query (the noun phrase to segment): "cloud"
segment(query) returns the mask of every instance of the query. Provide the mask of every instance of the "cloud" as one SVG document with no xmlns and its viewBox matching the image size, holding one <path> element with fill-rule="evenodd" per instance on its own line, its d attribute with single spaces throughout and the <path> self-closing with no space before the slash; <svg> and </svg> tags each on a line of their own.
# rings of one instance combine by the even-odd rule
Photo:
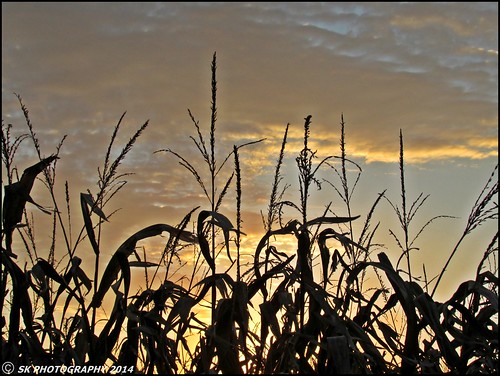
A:
<svg viewBox="0 0 500 376">
<path fill-rule="evenodd" d="M 213 3 L 201 5 L 175 3 L 106 5 L 96 4 L 4 5 L 3 50 L 3 98 L 5 113 L 15 111 L 6 95 L 10 90 L 19 91 L 46 126 L 50 119 L 46 109 L 58 124 L 47 125 L 65 129 L 110 126 L 124 109 L 134 123 L 150 118 L 153 125 L 149 139 L 160 148 L 170 141 L 161 135 L 164 128 L 189 129 L 188 106 L 206 124 L 209 93 L 209 60 L 214 50 L 219 50 L 219 107 L 221 130 L 226 124 L 234 139 L 239 133 L 237 126 L 244 124 L 261 132 L 257 137 L 270 137 L 264 124 L 299 124 L 305 115 L 312 113 L 321 123 L 322 132 L 338 121 L 341 111 L 353 122 L 354 141 L 360 141 L 360 133 L 384 147 L 392 136 L 389 131 L 409 127 L 414 131 L 419 127 L 417 121 L 435 129 L 442 127 L 438 122 L 444 116 L 453 117 L 454 108 L 469 107 L 460 127 L 474 128 L 475 120 L 496 113 L 497 89 L 497 52 L 496 22 L 491 13 L 492 5 L 394 4 L 223 4 Z M 26 21 L 21 29 L 16 17 L 23 17 Z M 180 131 L 168 136 L 181 139 Z M 422 108 L 435 110 L 425 115 Z"/>
</svg>

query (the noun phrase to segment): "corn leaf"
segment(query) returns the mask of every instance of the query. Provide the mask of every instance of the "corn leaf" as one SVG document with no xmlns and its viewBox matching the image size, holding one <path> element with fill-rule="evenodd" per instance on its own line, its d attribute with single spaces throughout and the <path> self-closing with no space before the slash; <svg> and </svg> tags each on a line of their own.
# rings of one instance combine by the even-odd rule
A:
<svg viewBox="0 0 500 376">
<path fill-rule="evenodd" d="M 257 246 L 254 257 L 254 272 L 256 276 L 256 279 L 260 279 L 261 275 L 259 268 L 260 264 L 259 257 L 260 259 L 260 253 L 264 248 L 268 242 L 271 237 L 277 235 L 287 235 L 294 234 L 297 230 L 298 221 L 294 220 L 289 223 L 284 227 L 276 230 L 269 231 L 262 237 Z"/>
<path fill-rule="evenodd" d="M 197 226 L 197 234 L 201 252 L 210 268 L 213 274 L 215 271 L 215 263 L 210 253 L 210 249 L 208 241 L 205 236 L 203 230 L 203 226 L 204 222 L 208 217 L 210 212 L 204 210 L 199 213 L 198 217 Z"/>
<path fill-rule="evenodd" d="M 192 241 L 196 239 L 193 235 L 186 231 L 180 231 L 176 228 L 166 224 L 156 224 L 147 227 L 137 232 L 126 240 L 116 251 L 109 262 L 103 274 L 99 288 L 92 301 L 91 306 L 96 307 L 100 306 L 103 298 L 111 286 L 113 282 L 118 276 L 121 267 L 125 267 L 126 270 L 129 266 L 127 258 L 132 254 L 138 241 L 146 238 L 160 235 L 164 232 L 168 232 L 172 235 L 177 236 L 181 235 L 180 238 Z"/>
<path fill-rule="evenodd" d="M 324 216 L 315 218 L 311 220 L 306 223 L 306 227 L 313 226 L 313 225 L 330 224 L 336 224 L 350 222 L 360 217 L 359 214 L 358 216 L 352 217 L 328 217 Z"/>
<path fill-rule="evenodd" d="M 280 338 L 281 332 L 277 317 L 277 314 L 280 308 L 276 301 L 271 300 L 263 303 L 260 306 L 261 318 L 262 322 L 261 325 L 270 328 L 273 334 L 276 338 Z"/>
<path fill-rule="evenodd" d="M 34 267 L 37 266 L 43 271 L 44 275 L 45 275 L 55 281 L 62 285 L 66 285 L 66 282 L 53 267 L 50 263 L 43 259 L 39 258 L 36 263 Z"/>
<path fill-rule="evenodd" d="M 144 268 L 150 267 L 154 267 L 159 266 L 157 265 L 159 264 L 145 261 L 130 261 L 129 264 L 130 267 L 146 267 Z"/>
<path fill-rule="evenodd" d="M 90 207 L 92 212 L 96 213 L 99 217 L 105 221 L 109 221 L 108 220 L 106 216 L 102 210 L 98 207 L 93 198 L 91 194 L 87 193 L 81 193 L 82 198 L 86 201 L 87 205 Z"/>
<path fill-rule="evenodd" d="M 81 193 L 80 198 L 81 196 L 81 207 L 86 231 L 93 250 L 96 255 L 100 254 L 99 248 L 94 231 L 89 209 L 88 206 L 87 199 L 85 198 L 87 194 Z"/>
<path fill-rule="evenodd" d="M 4 187 L 3 216 L 3 222 L 5 230 L 10 230 L 21 221 L 26 202 L 31 202 L 41 209 L 44 209 L 32 200 L 30 193 L 37 175 L 45 169 L 51 163 L 59 157 L 53 155 L 25 169 L 19 181 L 11 184 Z"/>
</svg>

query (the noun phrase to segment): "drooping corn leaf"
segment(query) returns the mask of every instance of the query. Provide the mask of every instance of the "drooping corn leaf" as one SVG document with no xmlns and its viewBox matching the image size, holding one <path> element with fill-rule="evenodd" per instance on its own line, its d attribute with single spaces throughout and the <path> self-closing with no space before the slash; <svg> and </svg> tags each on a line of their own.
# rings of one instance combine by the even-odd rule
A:
<svg viewBox="0 0 500 376">
<path fill-rule="evenodd" d="M 179 318 L 179 322 L 187 329 L 188 324 L 189 324 L 188 320 L 189 314 L 196 303 L 195 299 L 187 295 L 178 299 L 170 311 L 168 316 L 166 320 L 166 325 L 167 331 L 177 325 L 177 317 Z"/>
<path fill-rule="evenodd" d="M 199 213 L 198 217 L 197 226 L 197 234 L 201 252 L 210 268 L 213 274 L 215 271 L 215 263 L 210 253 L 210 247 L 208 241 L 205 236 L 203 231 L 203 227 L 205 219 L 209 217 L 209 212 L 204 210 Z"/>
<path fill-rule="evenodd" d="M 91 212 L 93 212 L 99 216 L 99 217 L 105 221 L 109 221 L 103 211 L 100 209 L 90 193 L 81 193 L 82 197 L 83 197 L 87 204 L 91 209 Z"/>
<path fill-rule="evenodd" d="M 440 313 L 437 308 L 436 304 L 428 294 L 424 293 L 416 297 L 415 303 L 419 311 L 423 318 L 423 322 L 430 326 L 434 333 L 439 347 L 447 363 L 457 366 L 462 362 L 454 347 L 451 343 L 445 330 L 440 321 Z"/>
<path fill-rule="evenodd" d="M 227 295 L 227 290 L 225 290 L 225 284 L 228 284 L 232 290 L 235 283 L 230 274 L 222 273 L 218 273 L 213 275 L 209 275 L 195 285 L 194 287 L 201 285 L 203 285 L 202 290 L 198 294 L 196 298 L 196 302 L 198 303 L 201 301 L 212 286 L 216 286 L 223 295 Z"/>
<path fill-rule="evenodd" d="M 39 258 L 36 263 L 34 267 L 37 266 L 41 269 L 46 276 L 57 282 L 62 285 L 63 285 L 67 284 L 63 277 L 62 278 L 59 274 L 50 263 L 43 259 Z"/>
<path fill-rule="evenodd" d="M 88 206 L 87 199 L 85 198 L 87 194 L 81 193 L 80 197 L 82 213 L 84 221 L 86 231 L 93 250 L 96 255 L 99 255 L 100 253 L 99 247 L 96 238 L 93 227 L 93 224 L 90 216 L 90 212 Z"/>
<path fill-rule="evenodd" d="M 236 230 L 231 222 L 227 217 L 220 213 L 213 211 L 204 211 L 206 210 L 200 212 L 198 221 L 200 221 L 200 217 L 203 218 L 203 221 L 210 217 L 209 223 L 213 224 L 222 229 L 224 238 L 224 241 L 228 257 L 231 262 L 233 262 L 230 253 L 230 249 L 229 245 L 230 241 L 230 232 L 232 231 L 236 232 Z"/>
<path fill-rule="evenodd" d="M 473 293 L 479 294 L 489 301 L 493 308 L 498 312 L 498 296 L 492 291 L 486 288 L 481 284 L 476 281 L 467 281 L 462 283 L 461 283 L 457 290 L 449 300 L 449 302 L 454 301 L 461 301 L 466 299 L 466 297 Z"/>
<path fill-rule="evenodd" d="M 399 356 L 403 358 L 407 358 L 402 350 L 404 348 L 404 344 L 401 342 L 397 333 L 392 327 L 380 320 L 377 320 L 378 329 L 382 334 L 385 341 L 384 344 L 394 355 Z M 383 342 L 380 339 L 379 342 Z"/>
<path fill-rule="evenodd" d="M 130 267 L 146 267 L 144 268 L 151 267 L 155 267 L 159 264 L 146 261 L 130 261 L 129 264 Z"/>
<path fill-rule="evenodd" d="M 37 337 L 33 330 L 33 322 L 32 305 L 28 290 L 29 285 L 25 273 L 15 264 L 2 246 L 2 251 L 1 255 L 2 261 L 2 265 L 6 268 L 4 270 L 10 274 L 14 292 L 10 309 L 9 332 L 8 346 L 13 346 L 16 341 L 20 328 L 20 318 L 22 313 L 25 329 L 32 338 Z"/>
<path fill-rule="evenodd" d="M 287 235 L 294 234 L 297 230 L 298 221 L 293 220 L 284 227 L 276 230 L 269 231 L 262 237 L 257 246 L 254 257 L 254 271 L 256 279 L 260 279 L 262 275 L 261 276 L 260 269 L 260 263 L 259 259 L 260 257 L 260 253 L 264 248 L 267 244 L 269 240 L 272 236 L 279 235 Z"/>
<path fill-rule="evenodd" d="M 129 266 L 127 258 L 132 254 L 135 249 L 137 242 L 146 238 L 160 235 L 164 232 L 168 232 L 172 235 L 177 236 L 181 239 L 189 241 L 196 241 L 194 235 L 186 231 L 181 231 L 174 227 L 166 224 L 156 224 L 147 227 L 137 232 L 126 240 L 116 251 L 109 262 L 103 274 L 99 288 L 92 301 L 91 306 L 96 307 L 100 306 L 103 298 L 111 286 L 113 282 L 118 276 L 121 267 Z"/>
<path fill-rule="evenodd" d="M 355 220 L 360 217 L 359 214 L 358 216 L 352 217 L 325 217 L 327 216 L 318 217 L 308 221 L 305 226 L 308 227 L 319 224 L 336 224 L 350 222 Z"/>
<path fill-rule="evenodd" d="M 325 230 L 323 230 L 319 235 L 317 240 L 320 251 L 321 261 L 322 265 L 323 281 L 323 288 L 327 289 L 326 288 L 327 283 L 328 279 L 328 269 L 329 265 L 330 253 L 328 248 L 326 245 L 326 237 Z"/>
<path fill-rule="evenodd" d="M 263 275 L 257 277 L 251 281 L 248 287 L 248 300 L 252 299 L 255 294 L 260 290 L 262 290 L 265 288 L 265 284 L 268 279 L 273 277 L 280 272 L 294 259 L 296 255 L 291 255 L 288 259 L 272 268 L 267 272 Z"/>
<path fill-rule="evenodd" d="M 261 318 L 262 322 L 261 325 L 266 328 L 266 333 L 268 328 L 270 328 L 273 335 L 277 338 L 279 338 L 281 334 L 280 328 L 277 317 L 277 314 L 280 308 L 276 301 L 270 300 L 272 301 L 267 301 L 261 304 L 260 307 Z"/>
<path fill-rule="evenodd" d="M 348 318 L 344 318 L 343 325 L 345 325 L 346 333 L 352 338 L 356 338 L 357 342 L 362 349 L 365 354 L 366 358 L 371 360 L 371 369 L 370 371 L 374 374 L 386 374 L 388 370 L 387 363 L 383 355 L 379 350 L 365 330 L 353 321 Z"/>
<path fill-rule="evenodd" d="M 113 348 L 114 348 L 126 316 L 126 302 L 124 294 L 118 291 L 116 294 L 113 308 L 110 316 L 100 333 L 96 343 L 96 353 L 97 363 L 93 364 L 103 364 L 111 354 Z"/>
<path fill-rule="evenodd" d="M 388 278 L 403 309 L 406 316 L 407 323 L 404 347 L 403 352 L 401 370 L 404 373 L 411 373 L 415 372 L 416 366 L 415 358 L 418 351 L 418 337 L 419 331 L 417 323 L 417 315 L 412 286 L 404 281 L 395 270 L 386 254 L 382 252 L 378 254 L 379 262 L 362 262 L 351 271 L 347 280 L 348 284 L 352 283 L 358 274 L 369 265 L 383 270 Z"/>
<path fill-rule="evenodd" d="M 358 325 L 362 326 L 367 322 L 369 321 L 372 314 L 376 314 L 376 313 L 372 311 L 372 310 L 375 305 L 376 301 L 382 292 L 387 292 L 387 290 L 381 289 L 376 289 L 375 292 L 370 299 L 366 305 L 360 307 L 359 311 L 355 317 L 353 319 Z"/>
<path fill-rule="evenodd" d="M 75 276 L 77 280 L 77 284 L 79 280 L 86 288 L 87 290 L 87 293 L 91 291 L 92 287 L 92 282 L 85 272 L 82 268 L 78 266 L 75 271 Z"/>
<path fill-rule="evenodd" d="M 3 222 L 5 230 L 10 230 L 21 221 L 26 202 L 32 203 L 46 213 L 50 213 L 42 207 L 34 202 L 30 195 L 35 180 L 38 174 L 40 173 L 51 163 L 58 158 L 56 155 L 52 155 L 25 169 L 19 181 L 11 184 L 4 187 L 3 216 Z"/>
</svg>

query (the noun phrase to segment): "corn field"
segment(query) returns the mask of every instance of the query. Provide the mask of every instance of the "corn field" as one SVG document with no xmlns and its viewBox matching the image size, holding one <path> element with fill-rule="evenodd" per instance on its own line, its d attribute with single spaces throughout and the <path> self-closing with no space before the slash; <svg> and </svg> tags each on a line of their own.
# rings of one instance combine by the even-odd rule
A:
<svg viewBox="0 0 500 376">
<path fill-rule="evenodd" d="M 190 138 L 203 162 L 195 164 L 173 148 L 157 150 L 154 157 L 177 161 L 194 181 L 208 204 L 191 208 L 176 224 L 157 223 L 141 229 L 117 244 L 109 262 L 103 266 L 101 244 L 106 222 L 113 221 L 113 213 L 108 213 L 109 202 L 125 187 L 127 173 L 122 171 L 122 163 L 150 123 L 141 125 L 114 159 L 112 151 L 125 113 L 115 127 L 98 176 L 98 186 L 72 197 L 66 181 L 64 197 L 56 197 L 56 171 L 65 137 L 48 157 L 43 154 L 27 108 L 18 94 L 28 131 L 17 138 L 12 135 L 13 125 L 2 122 L 2 180 L 4 187 L 2 210 L 2 256 L 0 278 L 2 345 L 2 364 L 11 364 L 14 370 L 39 370 L 43 367 L 79 367 L 83 370 L 119 370 L 129 373 L 177 374 L 196 373 L 261 374 L 358 374 L 498 373 L 498 232 L 493 235 L 486 249 L 475 249 L 483 254 L 474 279 L 464 281 L 446 301 L 436 301 L 434 297 L 449 264 L 469 234 L 482 230 L 483 223 L 498 220 L 498 184 L 497 165 L 479 188 L 477 198 L 442 271 L 428 280 L 413 273 L 411 259 L 416 239 L 439 215 L 415 230 L 413 220 L 428 197 L 421 195 L 412 201 L 406 193 L 403 133 L 399 133 L 399 177 L 401 197 L 395 200 L 380 192 L 366 213 L 354 213 L 351 205 L 362 168 L 347 156 L 344 117 L 340 119 L 339 155 L 320 158 L 309 146 L 313 131 L 311 114 L 305 116 L 302 148 L 295 159 L 299 191 L 295 200 L 286 199 L 289 185 L 283 183 L 283 165 L 287 151 L 288 124 L 284 130 L 267 205 L 262 211 L 263 231 L 249 261 L 243 257 L 241 205 L 243 201 L 241 155 L 264 141 L 257 140 L 228 148 L 225 159 L 217 160 L 217 63 L 215 53 L 211 65 L 210 121 L 206 130 L 189 110 L 195 133 Z M 392 207 L 402 237 L 391 231 L 401 257 L 392 261 L 385 252 L 374 253 L 378 224 L 373 221 L 378 205 L 385 201 Z M 42 254 L 33 235 L 32 210 L 41 210 L 51 217 L 52 247 Z M 320 185 L 332 190 L 339 200 L 326 204 L 320 214 L 311 209 L 310 197 Z M 149 262 L 137 243 L 151 239 L 161 239 L 163 250 L 160 260 Z M 192 273 L 179 281 L 173 277 L 180 253 L 192 252 Z M 17 166 L 16 152 L 25 147 L 33 149 L 39 161 L 31 166 Z M 35 203 L 30 194 L 34 185 L 45 185 L 51 205 Z M 233 214 L 221 209 L 230 191 L 234 193 Z M 132 270 L 144 271 L 143 286 L 132 283 Z M 69 235 L 76 216 L 82 222 L 76 240 Z M 69 203 L 76 198 L 82 211 L 70 216 Z M 336 182 L 319 179 L 319 171 L 330 171 Z M 82 262 L 82 255 L 91 253 L 95 261 L 93 266 Z M 18 256 L 27 254 L 27 264 L 18 265 Z M 361 223 L 361 231 L 354 231 L 353 224 Z M 344 216 L 337 215 L 341 203 Z M 105 308 L 103 301 L 113 302 Z M 219 260 L 228 259 L 229 266 Z"/>
</svg>

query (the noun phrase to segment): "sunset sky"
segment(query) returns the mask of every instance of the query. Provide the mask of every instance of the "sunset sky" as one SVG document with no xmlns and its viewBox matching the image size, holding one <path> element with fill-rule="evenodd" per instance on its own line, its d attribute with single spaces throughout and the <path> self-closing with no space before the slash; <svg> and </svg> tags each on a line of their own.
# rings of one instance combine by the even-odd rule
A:
<svg viewBox="0 0 500 376">
<path fill-rule="evenodd" d="M 364 218 L 379 193 L 386 189 L 387 198 L 400 205 L 398 156 L 400 128 L 404 136 L 408 201 L 413 202 L 421 192 L 430 196 L 414 220 L 414 235 L 433 215 L 455 216 L 436 220 L 418 240 L 415 267 L 419 275 L 425 262 L 428 276 L 438 274 L 463 230 L 472 205 L 498 161 L 498 4 L 477 2 L 449 3 L 129 3 L 48 3 L 2 2 L 2 120 L 13 124 L 16 135 L 27 131 L 15 93 L 19 94 L 27 107 L 45 157 L 53 154 L 59 141 L 67 134 L 57 164 L 62 206 L 64 181 L 69 181 L 75 221 L 79 221 L 79 192 L 97 192 L 97 168 L 102 165 L 111 134 L 121 115 L 127 111 L 112 155 L 116 156 L 135 131 L 148 119 L 150 123 L 119 170 L 132 173 L 125 188 L 109 203 L 109 212 L 123 208 L 113 216 L 103 235 L 103 264 L 129 235 L 153 223 L 177 224 L 194 206 L 210 207 L 192 176 L 178 164 L 174 156 L 156 150 L 172 148 L 205 172 L 205 166 L 190 137 L 197 134 L 188 113 L 190 109 L 208 140 L 210 117 L 210 64 L 215 51 L 217 55 L 217 127 L 218 159 L 221 163 L 234 146 L 265 137 L 264 142 L 240 149 L 243 186 L 243 227 L 249 247 L 264 233 L 259 212 L 267 209 L 275 165 L 286 124 L 291 123 L 282 182 L 291 184 L 286 198 L 298 202 L 299 197 L 295 158 L 302 145 L 304 117 L 312 115 L 310 147 L 318 152 L 318 161 L 329 155 L 339 155 L 340 120 L 342 113 L 346 124 L 347 155 L 364 169 L 352 199 L 353 213 Z M 478 263 L 497 226 L 484 226 L 459 252 L 445 278 L 450 287 L 440 290 L 445 297 L 467 278 L 473 278 Z M 386 200 L 377 208 L 375 221 L 381 221 L 378 239 L 395 263 L 400 254 L 389 235 L 389 229 L 400 232 L 394 213 Z M 346 215 L 345 207 L 333 189 L 325 184 L 321 191 L 311 190 L 313 208 L 319 216 L 330 201 L 337 215 Z M 38 160 L 27 140 L 19 150 L 18 166 L 21 171 Z M 234 186 L 221 211 L 234 222 Z M 51 206 L 39 183 L 32 196 L 39 204 Z M 339 183 L 332 170 L 320 170 L 320 177 Z M 42 242 L 49 238 L 40 224 L 37 235 Z M 33 206 L 29 206 L 41 220 L 46 217 Z M 73 237 L 80 229 L 75 224 Z"/>
</svg>

